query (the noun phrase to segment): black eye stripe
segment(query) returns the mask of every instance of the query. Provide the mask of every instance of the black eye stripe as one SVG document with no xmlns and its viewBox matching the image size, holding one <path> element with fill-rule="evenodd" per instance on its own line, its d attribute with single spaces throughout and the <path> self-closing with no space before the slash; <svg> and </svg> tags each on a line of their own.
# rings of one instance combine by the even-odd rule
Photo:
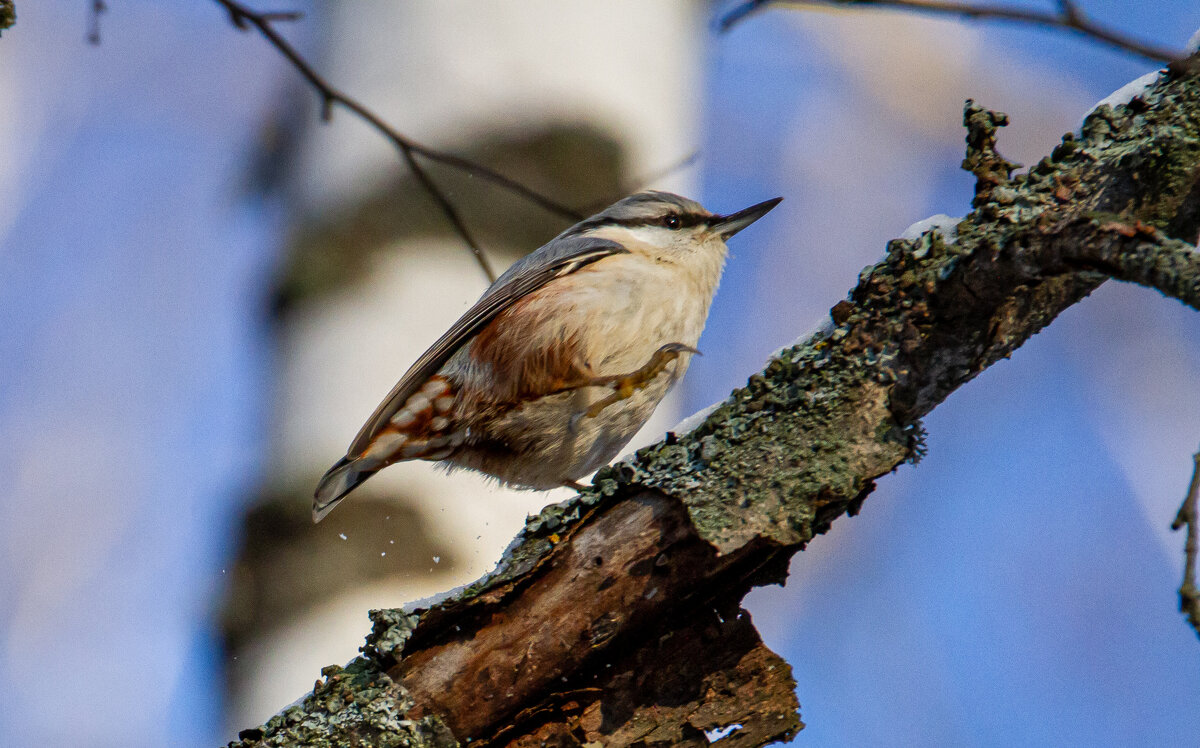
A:
<svg viewBox="0 0 1200 748">
<path fill-rule="evenodd" d="M 689 228 L 704 224 L 709 220 L 711 216 L 698 214 L 680 214 L 670 213 L 650 223 L 654 225 L 660 225 L 666 228 L 674 230 L 674 229 Z"/>
<path fill-rule="evenodd" d="M 572 228 L 571 235 L 575 235 L 608 226 L 618 226 L 628 228 L 655 226 L 671 229 L 691 228 L 705 223 L 712 217 L 706 214 L 684 213 L 669 213 L 664 215 L 651 217 L 619 218 L 606 217 L 586 220 Z"/>
</svg>

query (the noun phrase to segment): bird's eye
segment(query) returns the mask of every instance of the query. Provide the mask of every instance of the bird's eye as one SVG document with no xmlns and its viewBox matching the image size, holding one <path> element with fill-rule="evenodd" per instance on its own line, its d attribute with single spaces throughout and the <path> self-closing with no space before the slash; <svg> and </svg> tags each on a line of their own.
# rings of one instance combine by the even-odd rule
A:
<svg viewBox="0 0 1200 748">
<path fill-rule="evenodd" d="M 664 220 L 664 225 L 670 229 L 678 229 L 681 225 L 681 221 L 678 215 L 672 214 L 668 214 Z"/>
</svg>

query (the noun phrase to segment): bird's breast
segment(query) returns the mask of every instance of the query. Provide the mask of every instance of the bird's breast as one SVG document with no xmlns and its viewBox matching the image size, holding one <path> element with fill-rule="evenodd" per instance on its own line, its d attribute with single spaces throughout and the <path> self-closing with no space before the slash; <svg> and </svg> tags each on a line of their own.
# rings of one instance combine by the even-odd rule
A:
<svg viewBox="0 0 1200 748">
<path fill-rule="evenodd" d="M 657 263 L 638 255 L 619 255 L 598 264 L 593 272 L 582 271 L 564 279 L 568 286 L 563 293 L 567 302 L 561 305 L 565 330 L 570 330 L 585 343 L 587 362 L 596 375 L 606 375 L 626 372 L 641 367 L 659 347 L 667 343 L 682 343 L 694 347 L 703 328 L 712 294 L 698 294 L 688 286 L 676 267 Z"/>
<path fill-rule="evenodd" d="M 515 302 L 479 332 L 457 358 L 454 375 L 467 389 L 476 389 L 498 400 L 521 401 L 560 390 L 583 378 L 627 373 L 644 366 L 659 347 L 670 342 L 694 346 L 702 330 L 712 293 L 697 293 L 682 282 L 676 269 L 637 255 L 615 255 L 556 280 Z M 673 377 L 681 375 L 689 357 L 685 354 L 673 367 Z"/>
</svg>

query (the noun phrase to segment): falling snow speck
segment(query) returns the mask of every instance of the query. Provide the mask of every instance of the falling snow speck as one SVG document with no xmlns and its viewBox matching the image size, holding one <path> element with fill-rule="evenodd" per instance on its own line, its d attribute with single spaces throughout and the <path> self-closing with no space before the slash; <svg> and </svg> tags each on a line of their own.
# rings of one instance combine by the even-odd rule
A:
<svg viewBox="0 0 1200 748">
<path fill-rule="evenodd" d="M 345 540 L 347 540 L 347 536 L 343 533 L 339 533 L 339 535 L 340 539 Z"/>
<path fill-rule="evenodd" d="M 440 556 L 433 556 L 432 559 L 435 564 L 441 563 L 440 562 Z"/>
<path fill-rule="evenodd" d="M 386 552 L 381 552 L 381 557 L 385 557 L 386 556 Z"/>
</svg>

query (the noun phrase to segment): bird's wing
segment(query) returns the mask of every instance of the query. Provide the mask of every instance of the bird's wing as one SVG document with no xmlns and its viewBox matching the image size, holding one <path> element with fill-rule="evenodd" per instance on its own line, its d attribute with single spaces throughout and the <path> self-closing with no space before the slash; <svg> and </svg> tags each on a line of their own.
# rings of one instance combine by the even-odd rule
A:
<svg viewBox="0 0 1200 748">
<path fill-rule="evenodd" d="M 612 255 L 627 252 L 620 244 L 609 240 L 583 236 L 567 236 L 555 239 L 512 265 L 455 324 L 420 357 L 393 388 L 357 434 L 347 453 L 351 457 L 357 456 L 367 449 L 376 435 L 413 394 L 463 345 L 500 313 L 519 300 L 557 278 L 567 275 L 591 263 Z"/>
</svg>

